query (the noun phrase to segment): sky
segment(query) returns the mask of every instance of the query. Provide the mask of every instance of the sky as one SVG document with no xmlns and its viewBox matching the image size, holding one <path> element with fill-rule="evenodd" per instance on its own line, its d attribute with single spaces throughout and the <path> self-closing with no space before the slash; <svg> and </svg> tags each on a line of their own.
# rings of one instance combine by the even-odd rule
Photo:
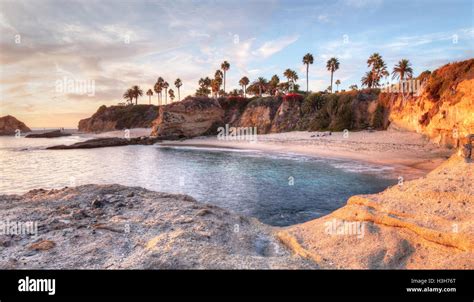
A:
<svg viewBox="0 0 474 302">
<path fill-rule="evenodd" d="M 132 85 L 138 85 L 145 91 L 152 87 L 159 75 L 169 82 L 171 87 L 178 76 L 182 81 L 181 98 L 195 93 L 199 78 L 207 76 L 212 77 L 225 59 L 230 63 L 227 79 L 226 90 L 237 88 L 239 79 L 245 75 L 252 81 L 261 76 L 270 79 L 275 73 L 283 80 L 283 71 L 288 68 L 296 70 L 299 76 L 298 84 L 306 89 L 305 68 L 301 58 L 308 52 L 314 55 L 314 63 L 309 70 L 309 90 L 314 91 L 325 90 L 330 84 L 330 74 L 325 67 L 328 58 L 337 57 L 341 65 L 333 77 L 341 81 L 340 89 L 346 89 L 353 84 L 360 86 L 360 79 L 367 70 L 367 58 L 374 52 L 380 53 L 390 69 L 402 58 L 409 59 L 416 75 L 425 70 L 432 70 L 450 62 L 474 58 L 474 9 L 471 0 L 431 0 L 427 1 L 361 0 L 304 1 L 254 0 L 201 1 L 191 0 L 155 1 L 122 0 L 116 1 L 94 1 L 0 0 L 0 116 L 11 114 L 32 127 L 76 127 L 79 120 L 90 116 L 102 105 L 110 106 L 121 102 L 124 91 Z M 148 96 L 139 98 L 139 103 L 148 104 Z M 157 104 L 157 98 L 152 96 L 152 103 Z"/>
</svg>

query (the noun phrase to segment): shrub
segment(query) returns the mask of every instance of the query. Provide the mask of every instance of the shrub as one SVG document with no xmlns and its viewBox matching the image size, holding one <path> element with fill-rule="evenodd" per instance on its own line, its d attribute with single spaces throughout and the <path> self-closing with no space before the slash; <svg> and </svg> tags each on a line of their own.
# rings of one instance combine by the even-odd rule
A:
<svg viewBox="0 0 474 302">
<path fill-rule="evenodd" d="M 294 102 L 299 101 L 297 102 L 302 102 L 304 98 L 301 94 L 294 93 L 290 93 L 283 96 L 283 98 L 284 101 L 289 101 Z"/>
</svg>

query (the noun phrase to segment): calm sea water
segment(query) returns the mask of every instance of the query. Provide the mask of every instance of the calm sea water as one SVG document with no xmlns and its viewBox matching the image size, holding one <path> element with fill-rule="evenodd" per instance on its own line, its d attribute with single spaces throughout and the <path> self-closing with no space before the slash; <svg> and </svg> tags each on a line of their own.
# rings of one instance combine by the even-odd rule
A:
<svg viewBox="0 0 474 302">
<path fill-rule="evenodd" d="M 156 146 L 130 146 L 81 150 L 44 150 L 45 147 L 60 144 L 69 144 L 87 139 L 85 137 L 73 136 L 53 139 L 32 139 L 8 137 L 0 137 L 0 194 L 19 194 L 35 188 L 52 188 L 93 183 L 100 184 L 116 183 L 129 186 L 139 186 L 156 191 L 188 194 L 200 201 L 214 204 L 243 215 L 255 217 L 267 224 L 283 226 L 304 222 L 327 214 L 344 205 L 348 197 L 353 195 L 378 192 L 396 183 L 395 179 L 389 177 L 390 168 L 375 166 L 347 161 L 312 158 L 300 156 L 273 154 L 254 151 L 237 151 L 188 148 L 168 148 Z"/>
</svg>

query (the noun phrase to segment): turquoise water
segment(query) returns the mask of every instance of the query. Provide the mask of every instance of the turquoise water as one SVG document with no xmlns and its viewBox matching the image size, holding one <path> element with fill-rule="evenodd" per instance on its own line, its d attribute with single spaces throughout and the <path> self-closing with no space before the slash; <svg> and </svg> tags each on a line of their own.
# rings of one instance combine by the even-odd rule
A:
<svg viewBox="0 0 474 302">
<path fill-rule="evenodd" d="M 379 192 L 396 183 L 396 179 L 390 178 L 390 168 L 363 164 L 355 162 L 266 153 L 255 151 L 238 151 L 150 146 L 129 146 L 83 150 L 44 150 L 44 147 L 59 144 L 68 144 L 86 139 L 82 137 L 73 136 L 54 139 L 31 139 L 7 137 L 0 137 L 0 164 L 1 168 L 0 193 L 15 194 L 24 193 L 33 188 L 55 188 L 92 183 L 105 184 L 116 183 L 129 186 L 139 186 L 156 191 L 188 194 L 200 201 L 210 203 L 243 215 L 255 217 L 267 224 L 285 226 L 303 222 L 325 215 L 344 205 L 349 197 L 353 195 Z"/>
</svg>

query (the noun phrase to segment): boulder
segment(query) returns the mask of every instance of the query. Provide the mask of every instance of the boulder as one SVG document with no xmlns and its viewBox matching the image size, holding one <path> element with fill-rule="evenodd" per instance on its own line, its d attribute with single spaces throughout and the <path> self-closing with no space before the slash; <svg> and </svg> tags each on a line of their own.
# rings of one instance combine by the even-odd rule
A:
<svg viewBox="0 0 474 302">
<path fill-rule="evenodd" d="M 30 132 L 31 130 L 30 128 L 25 125 L 25 124 L 14 117 L 10 115 L 0 117 L 0 135 L 15 135 L 19 129 L 20 133 L 25 132 Z"/>
</svg>

